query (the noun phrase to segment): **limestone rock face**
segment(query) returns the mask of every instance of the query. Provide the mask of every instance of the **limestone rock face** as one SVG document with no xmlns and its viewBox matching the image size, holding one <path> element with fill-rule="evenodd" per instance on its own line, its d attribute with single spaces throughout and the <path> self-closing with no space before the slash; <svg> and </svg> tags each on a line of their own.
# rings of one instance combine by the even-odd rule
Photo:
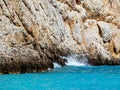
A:
<svg viewBox="0 0 120 90">
<path fill-rule="evenodd" d="M 72 54 L 79 54 L 77 55 L 85 54 L 88 58 L 90 63 L 94 65 L 105 65 L 103 64 L 112 65 L 116 65 L 120 64 L 120 7 L 120 0 L 0 0 L 0 73 L 16 73 L 35 72 L 47 70 L 49 68 L 53 68 L 53 62 L 57 62 L 63 66 L 66 60 L 62 59 L 61 56 L 66 56 Z"/>
</svg>

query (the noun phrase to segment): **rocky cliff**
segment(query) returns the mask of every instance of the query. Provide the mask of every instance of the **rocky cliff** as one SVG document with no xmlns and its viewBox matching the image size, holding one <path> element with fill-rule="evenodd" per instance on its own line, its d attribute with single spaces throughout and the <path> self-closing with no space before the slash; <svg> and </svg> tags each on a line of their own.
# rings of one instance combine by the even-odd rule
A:
<svg viewBox="0 0 120 90">
<path fill-rule="evenodd" d="M 80 55 L 85 54 L 88 58 L 90 63 L 94 65 L 116 65 L 120 64 L 120 0 L 0 0 L 0 73 L 15 73 L 36 72 L 43 71 L 49 68 L 53 68 L 53 62 L 56 62 L 64 66 L 66 60 L 63 59 L 59 56 L 66 56 L 72 54 L 76 54 Z"/>
</svg>

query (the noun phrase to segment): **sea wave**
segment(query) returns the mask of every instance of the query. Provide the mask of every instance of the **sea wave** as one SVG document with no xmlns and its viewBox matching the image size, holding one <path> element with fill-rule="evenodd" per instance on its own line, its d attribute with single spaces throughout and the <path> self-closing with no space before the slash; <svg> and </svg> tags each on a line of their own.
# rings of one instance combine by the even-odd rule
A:
<svg viewBox="0 0 120 90">
<path fill-rule="evenodd" d="M 62 66 L 55 62 L 53 63 L 54 67 L 55 68 L 61 68 Z"/>
<path fill-rule="evenodd" d="M 67 60 L 66 65 L 69 66 L 89 66 L 87 57 L 83 55 L 79 55 L 75 54 L 76 55 L 70 55 L 66 57 L 62 57 Z"/>
</svg>

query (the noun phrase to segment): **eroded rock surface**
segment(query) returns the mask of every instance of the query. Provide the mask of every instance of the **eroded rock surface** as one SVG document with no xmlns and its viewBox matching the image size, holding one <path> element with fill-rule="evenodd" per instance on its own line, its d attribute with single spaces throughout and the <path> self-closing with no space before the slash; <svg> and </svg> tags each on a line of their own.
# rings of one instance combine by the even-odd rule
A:
<svg viewBox="0 0 120 90">
<path fill-rule="evenodd" d="M 53 62 L 56 62 L 62 65 L 65 65 L 65 61 L 59 56 L 66 56 L 72 54 L 76 54 L 80 55 L 83 54 L 87 55 L 90 63 L 94 65 L 105 65 L 103 64 L 112 65 L 116 65 L 120 64 L 120 7 L 120 0 L 0 0 L 0 73 L 15 73 L 36 72 L 46 70 L 49 68 L 53 68 Z"/>
</svg>

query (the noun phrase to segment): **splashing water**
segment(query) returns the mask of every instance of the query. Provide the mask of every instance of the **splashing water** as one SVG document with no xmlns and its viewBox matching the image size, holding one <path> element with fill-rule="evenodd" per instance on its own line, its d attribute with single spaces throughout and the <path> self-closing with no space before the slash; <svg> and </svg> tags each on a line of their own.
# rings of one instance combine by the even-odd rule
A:
<svg viewBox="0 0 120 90">
<path fill-rule="evenodd" d="M 61 68 L 61 64 L 60 66 L 59 64 L 55 62 L 53 64 L 55 69 L 56 68 Z"/>
<path fill-rule="evenodd" d="M 85 55 L 81 55 L 73 54 L 75 55 L 70 55 L 66 57 L 60 57 L 67 60 L 67 62 L 65 64 L 68 66 L 91 66 L 88 64 L 88 60 L 87 57 Z M 54 67 L 55 68 L 61 68 L 62 66 L 55 62 L 53 63 Z"/>
<path fill-rule="evenodd" d="M 76 55 L 70 55 L 66 57 L 62 57 L 67 60 L 66 65 L 69 66 L 89 66 L 87 57 L 83 56 L 85 55 L 80 55 L 74 54 Z"/>
</svg>

